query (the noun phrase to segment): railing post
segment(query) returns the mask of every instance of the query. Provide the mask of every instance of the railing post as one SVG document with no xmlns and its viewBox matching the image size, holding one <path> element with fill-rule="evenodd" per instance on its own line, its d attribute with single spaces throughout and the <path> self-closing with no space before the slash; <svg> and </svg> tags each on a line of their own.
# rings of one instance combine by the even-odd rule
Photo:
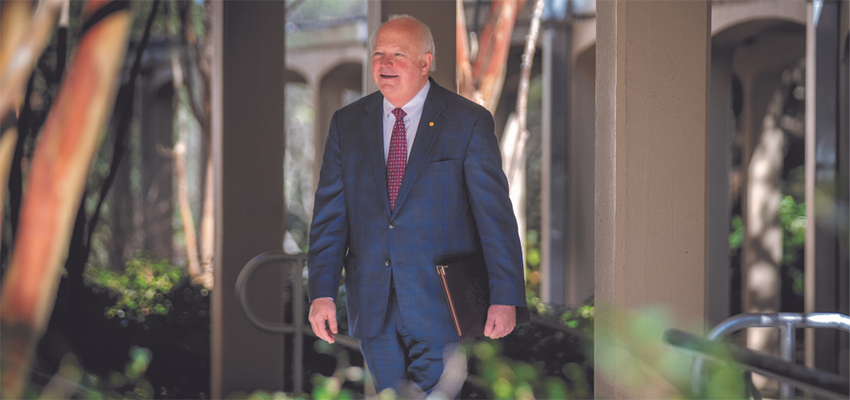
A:
<svg viewBox="0 0 850 400">
<path fill-rule="evenodd" d="M 295 283 L 293 304 L 294 310 L 293 320 L 295 325 L 294 354 L 293 366 L 294 372 L 294 387 L 296 393 L 302 393 L 303 371 L 303 341 L 304 343 L 303 320 L 304 307 L 303 300 L 303 277 L 302 270 L 304 262 L 306 261 L 304 257 L 300 257 L 295 260 L 296 264 L 292 271 Z"/>
<path fill-rule="evenodd" d="M 754 327 L 772 327 L 779 328 L 781 332 L 780 341 L 780 358 L 791 363 L 795 362 L 795 328 L 830 328 L 850 332 L 850 316 L 838 313 L 766 313 L 762 314 L 741 314 L 728 318 L 713 328 L 707 335 L 707 340 L 718 341 L 730 333 L 739 330 Z M 705 396 L 704 376 L 705 372 L 705 361 L 702 357 L 696 356 L 692 365 L 691 378 L 693 396 L 700 398 Z M 780 382 L 780 399 L 790 399 L 794 397 L 793 387 Z"/>
<path fill-rule="evenodd" d="M 795 349 L 795 326 L 793 322 L 789 322 L 780 327 L 781 334 L 780 347 L 780 357 L 784 360 L 794 364 L 795 361 L 794 357 Z M 788 383 L 780 382 L 780 399 L 785 400 L 794 398 L 793 388 Z"/>
</svg>

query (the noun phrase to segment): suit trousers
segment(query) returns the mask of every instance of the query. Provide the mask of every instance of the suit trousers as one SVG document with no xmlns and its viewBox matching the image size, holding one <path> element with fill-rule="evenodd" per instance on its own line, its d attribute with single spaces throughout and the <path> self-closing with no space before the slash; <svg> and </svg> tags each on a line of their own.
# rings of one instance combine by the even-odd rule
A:
<svg viewBox="0 0 850 400">
<path fill-rule="evenodd" d="M 458 347 L 459 342 L 431 343 L 416 340 L 405 326 L 399 307 L 394 285 L 391 280 L 389 305 L 382 331 L 376 338 L 369 340 L 360 340 L 360 348 L 369 369 L 375 379 L 375 387 L 378 392 L 391 387 L 402 398 L 416 398 L 437 391 L 444 393 L 449 398 L 455 398 L 459 393 L 467 372 L 466 359 Z"/>
</svg>

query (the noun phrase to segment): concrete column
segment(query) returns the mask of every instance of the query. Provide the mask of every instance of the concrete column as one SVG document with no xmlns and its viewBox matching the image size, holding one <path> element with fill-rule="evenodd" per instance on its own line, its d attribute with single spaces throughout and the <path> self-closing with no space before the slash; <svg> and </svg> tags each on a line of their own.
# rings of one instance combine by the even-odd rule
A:
<svg viewBox="0 0 850 400">
<path fill-rule="evenodd" d="M 567 288 L 567 304 L 574 305 L 579 303 L 594 294 L 594 214 L 595 204 L 594 197 L 595 177 L 594 172 L 595 156 L 594 152 L 595 140 L 595 101 L 596 47 L 587 45 L 591 32 L 595 39 L 595 20 L 584 20 L 573 23 L 574 51 L 584 49 L 573 55 L 573 68 L 570 116 L 571 130 L 568 140 L 568 168 L 571 174 L 566 195 L 568 199 L 567 236 L 568 240 L 566 274 Z"/>
<path fill-rule="evenodd" d="M 664 307 L 670 318 L 654 322 L 656 328 L 674 327 L 700 333 L 706 317 L 705 303 L 707 226 L 706 218 L 706 161 L 709 114 L 710 22 L 710 3 L 706 1 L 597 1 L 596 155 L 595 264 L 596 334 L 602 338 L 606 332 L 619 336 L 629 336 L 628 315 L 636 315 L 648 307 Z M 674 390 L 663 378 L 652 382 L 650 392 L 628 386 L 628 377 L 634 370 L 618 361 L 624 357 L 647 356 L 661 347 L 661 334 L 631 351 L 596 340 L 595 349 L 595 389 L 597 398 L 636 398 L 663 397 L 665 389 Z"/>
<path fill-rule="evenodd" d="M 212 297 L 212 398 L 223 398 L 235 391 L 284 390 L 283 336 L 263 332 L 251 326 L 238 308 L 234 294 L 235 280 L 242 267 L 253 257 L 263 252 L 281 249 L 284 235 L 284 195 L 283 191 L 284 131 L 285 45 L 284 41 L 285 3 L 281 1 L 212 1 L 215 57 L 213 63 L 213 153 L 215 180 L 215 254 L 214 258 L 215 286 Z M 249 301 L 258 314 L 267 320 L 280 322 L 282 314 L 282 274 L 271 268 L 259 271 L 249 288 Z"/>
<path fill-rule="evenodd" d="M 390 16 L 400 14 L 407 14 L 420 20 L 430 28 L 435 42 L 436 52 L 435 58 L 436 66 L 436 71 L 432 71 L 431 75 L 439 85 L 456 92 L 456 80 L 455 76 L 456 62 L 456 2 L 452 0 L 407 0 L 403 1 L 381 0 L 378 4 L 369 3 L 370 8 L 377 6 L 376 12 L 380 13 L 380 21 L 375 21 L 371 9 L 369 13 L 369 33 L 373 32 L 382 23 L 388 20 Z M 367 60 L 365 75 L 367 75 L 367 92 L 371 93 L 377 89 L 371 78 L 371 56 Z"/>
<path fill-rule="evenodd" d="M 708 180 L 707 192 L 709 197 L 708 206 L 708 250 L 707 254 L 708 274 L 706 283 L 708 328 L 712 327 L 730 316 L 730 262 L 728 253 L 729 245 L 729 224 L 731 212 L 730 196 L 731 142 L 733 128 L 732 119 L 732 66 L 733 50 L 731 46 L 712 46 L 711 63 L 711 131 L 709 139 Z"/>
<path fill-rule="evenodd" d="M 843 150 L 838 153 L 837 200 L 838 204 L 850 205 L 850 63 L 848 59 L 850 55 L 850 47 L 846 46 L 850 38 L 850 7 L 843 3 L 840 7 L 840 18 L 839 41 L 842 45 L 840 49 L 838 106 L 838 148 Z M 839 312 L 850 316 L 850 211 L 845 208 L 839 220 L 838 235 L 838 294 L 837 304 Z M 839 335 L 838 374 L 845 376 L 850 375 L 850 335 Z"/>
<path fill-rule="evenodd" d="M 810 17 L 807 24 L 807 42 L 806 163 L 806 195 L 807 213 L 805 281 L 805 312 L 838 312 L 838 269 L 848 267 L 838 264 L 838 211 L 836 205 L 838 198 L 838 154 L 847 150 L 837 148 L 838 133 L 837 87 L 840 61 L 839 57 L 843 37 L 839 36 L 840 11 L 845 4 L 825 1 L 817 8 L 809 7 Z M 838 335 L 834 331 L 809 329 L 806 334 L 806 363 L 814 368 L 837 372 L 839 360 L 836 353 L 839 348 Z"/>
<path fill-rule="evenodd" d="M 567 211 L 568 203 L 567 190 L 570 174 L 568 167 L 568 138 L 573 133 L 569 131 L 570 87 L 571 27 L 563 21 L 552 21 L 541 34 L 543 57 L 543 101 L 541 183 L 541 298 L 544 302 L 564 304 L 566 300 L 566 290 L 567 280 L 565 276 L 567 253 Z"/>
</svg>

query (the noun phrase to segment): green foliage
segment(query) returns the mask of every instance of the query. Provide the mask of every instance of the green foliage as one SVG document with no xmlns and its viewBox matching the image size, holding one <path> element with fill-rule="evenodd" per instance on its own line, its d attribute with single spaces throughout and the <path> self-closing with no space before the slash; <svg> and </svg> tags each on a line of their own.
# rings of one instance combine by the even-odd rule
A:
<svg viewBox="0 0 850 400">
<path fill-rule="evenodd" d="M 594 310 L 594 299 L 592 296 L 586 299 L 580 304 L 574 307 L 569 307 L 544 303 L 541 299 L 534 294 L 527 291 L 526 297 L 528 305 L 531 311 L 543 316 L 555 317 L 560 322 L 568 327 L 575 329 L 579 329 L 591 334 L 593 333 Z"/>
<path fill-rule="evenodd" d="M 84 282 L 96 293 L 108 293 L 111 298 L 115 299 L 115 305 L 105 307 L 104 316 L 109 319 L 116 317 L 130 319 L 142 320 L 149 315 L 166 315 L 174 308 L 171 300 L 173 289 L 181 284 L 182 280 L 186 278 L 184 270 L 171 264 L 166 260 L 155 261 L 144 256 L 134 258 L 127 263 L 125 271 L 121 273 L 87 266 L 84 275 Z"/>
<path fill-rule="evenodd" d="M 740 215 L 734 215 L 731 221 L 731 225 L 732 231 L 729 236 L 729 253 L 730 255 L 736 252 L 742 247 L 745 233 L 744 227 L 742 219 Z"/>
<path fill-rule="evenodd" d="M 81 383 L 84 388 L 90 389 L 81 398 L 88 399 L 116 398 L 139 399 L 149 399 L 154 397 L 154 389 L 144 376 L 152 360 L 152 354 L 149 349 L 136 346 L 130 349 L 130 360 L 126 365 L 123 373 L 115 371 L 109 374 L 108 380 L 92 374 L 85 374 Z"/>
<path fill-rule="evenodd" d="M 793 263 L 797 260 L 798 250 L 804 246 L 805 242 L 806 218 L 806 207 L 805 202 L 797 203 L 793 197 L 789 195 L 785 195 L 782 199 L 780 205 L 779 216 L 783 231 L 783 263 L 789 264 Z"/>
<path fill-rule="evenodd" d="M 460 351 L 468 359 L 471 370 L 467 382 L 486 393 L 484 398 L 497 399 L 551 399 L 588 398 L 591 392 L 585 370 L 575 362 L 563 365 L 562 372 L 574 383 L 570 386 L 561 378 L 549 375 L 540 363 L 530 363 L 514 360 L 501 354 L 501 342 L 488 339 L 463 344 Z M 365 397 L 360 389 L 367 385 L 368 376 L 363 368 L 350 365 L 347 352 L 339 346 L 316 340 L 313 347 L 316 352 L 336 358 L 336 369 L 329 377 L 318 373 L 312 376 L 313 389 L 310 395 L 263 391 L 259 390 L 252 393 L 234 392 L 227 396 L 228 399 L 270 400 L 275 399 L 303 399 L 342 400 L 357 399 Z M 390 400 L 402 398 L 393 389 L 387 389 L 377 394 L 379 400 Z"/>
<path fill-rule="evenodd" d="M 783 247 L 782 264 L 788 267 L 787 272 L 793 283 L 792 290 L 796 295 L 803 295 L 804 275 L 799 266 L 799 261 L 802 255 L 805 243 L 805 233 L 807 220 L 805 202 L 797 202 L 792 195 L 784 195 L 780 201 L 779 218 L 783 235 Z M 740 215 L 734 215 L 731 221 L 732 231 L 729 236 L 729 253 L 733 254 L 739 251 L 742 247 L 746 230 Z"/>
<path fill-rule="evenodd" d="M 590 333 L 593 331 L 593 319 L 595 310 L 592 297 L 580 305 L 579 307 L 565 311 L 560 317 L 560 322 L 571 328 L 580 329 Z"/>
<path fill-rule="evenodd" d="M 135 346 L 129 352 L 130 360 L 126 365 L 123 373 L 114 371 L 103 377 L 84 371 L 75 356 L 70 353 L 63 358 L 59 369 L 51 378 L 48 384 L 42 388 L 31 387 L 27 393 L 27 398 L 77 398 L 90 400 L 111 399 L 150 399 L 154 397 L 153 387 L 144 376 L 152 360 L 152 353 L 146 348 Z"/>
<path fill-rule="evenodd" d="M 540 268 L 542 258 L 540 249 L 539 236 L 537 230 L 529 229 L 526 233 L 525 249 L 526 263 L 526 289 L 528 298 L 536 299 L 539 303 L 541 277 Z"/>
<path fill-rule="evenodd" d="M 331 377 L 327 377 L 317 373 L 312 376 L 312 381 L 314 386 L 311 394 L 313 399 L 332 399 L 347 400 L 359 397 L 355 392 L 348 388 L 342 387 L 347 381 L 351 382 L 359 386 L 365 382 L 366 374 L 364 368 L 350 365 L 348 353 L 336 345 L 331 344 L 321 340 L 316 340 L 313 345 L 314 349 L 319 353 L 336 357 L 336 370 Z"/>
<path fill-rule="evenodd" d="M 205 398 L 209 392 L 210 342 L 209 295 L 203 287 L 194 285 L 184 276 L 182 270 L 167 263 L 138 257 L 129 263 L 126 273 L 119 273 L 89 269 L 84 276 L 90 288 L 80 298 L 80 314 L 75 318 L 78 328 L 66 331 L 72 338 L 81 360 L 89 371 L 109 379 L 115 370 L 124 370 L 124 355 L 134 347 L 148 348 L 158 361 L 145 371 L 146 380 L 154 387 L 156 398 Z M 166 294 L 163 290 L 156 291 L 163 296 L 145 300 L 143 295 L 152 287 L 156 288 L 156 281 L 162 281 L 164 276 L 169 276 L 173 284 Z M 151 312 L 145 317 L 143 309 L 155 310 L 157 304 L 165 307 L 166 315 Z M 134 308 L 127 307 L 128 299 L 136 302 Z M 140 287 L 139 282 L 145 283 L 145 290 Z M 132 298 L 131 292 L 136 293 L 136 299 Z"/>
<path fill-rule="evenodd" d="M 692 354 L 683 352 L 663 342 L 664 331 L 675 324 L 680 325 L 684 322 L 669 310 L 661 307 L 647 307 L 637 310 L 609 310 L 608 318 L 600 320 L 601 326 L 597 328 L 596 335 L 597 358 L 601 360 L 596 368 L 606 380 L 618 379 L 625 391 L 634 397 L 670 398 L 674 399 L 691 397 L 691 366 L 693 359 Z M 719 354 L 717 363 L 710 364 L 707 386 L 706 398 L 728 399 L 744 398 L 745 388 L 742 370 L 733 362 L 730 354 Z M 699 331 L 700 321 L 697 326 L 688 330 Z"/>
<path fill-rule="evenodd" d="M 782 198 L 780 205 L 779 216 L 783 232 L 783 255 L 782 261 L 787 267 L 787 273 L 792 282 L 792 291 L 797 295 L 802 296 L 804 289 L 804 275 L 802 270 L 798 267 L 800 263 L 798 262 L 802 255 L 805 243 L 805 234 L 807 221 L 806 214 L 806 206 L 805 202 L 801 202 L 797 203 L 793 196 L 787 195 Z"/>
<path fill-rule="evenodd" d="M 468 378 L 475 384 L 489 391 L 489 398 L 498 399 L 524 399 L 547 398 L 556 399 L 579 398 L 587 398 L 589 394 L 583 369 L 573 363 L 564 366 L 565 373 L 579 383 L 570 390 L 564 380 L 553 376 L 547 376 L 539 364 L 531 364 L 510 359 L 501 355 L 501 343 L 488 339 L 479 341 L 466 348 L 470 358 L 476 365 L 477 374 Z"/>
</svg>

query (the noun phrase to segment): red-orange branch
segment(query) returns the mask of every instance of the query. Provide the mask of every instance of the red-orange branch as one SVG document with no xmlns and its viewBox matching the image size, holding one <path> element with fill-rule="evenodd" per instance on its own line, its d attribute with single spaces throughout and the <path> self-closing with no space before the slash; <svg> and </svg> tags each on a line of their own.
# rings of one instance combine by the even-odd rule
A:
<svg viewBox="0 0 850 400">
<path fill-rule="evenodd" d="M 76 53 L 45 124 L 31 163 L 26 191 L 21 207 L 19 228 L 0 300 L 0 380 L 3 398 L 20 398 L 28 373 L 34 348 L 45 327 L 53 306 L 72 229 L 92 160 L 102 131 L 113 105 L 120 68 L 124 59 L 130 16 L 127 8 L 117 9 L 90 27 L 79 42 Z M 111 4 L 108 0 L 92 0 L 85 6 L 84 19 L 92 16 L 96 10 Z"/>
<path fill-rule="evenodd" d="M 461 19 L 462 7 L 458 11 L 458 32 L 457 43 L 459 47 L 457 51 L 458 85 L 460 94 L 482 105 L 490 111 L 495 112 L 504 81 L 508 55 L 510 51 L 511 37 L 517 16 L 524 5 L 526 0 L 493 0 L 485 24 L 479 37 L 479 49 L 473 65 L 469 66 L 469 59 L 464 27 L 465 21 Z"/>
</svg>

